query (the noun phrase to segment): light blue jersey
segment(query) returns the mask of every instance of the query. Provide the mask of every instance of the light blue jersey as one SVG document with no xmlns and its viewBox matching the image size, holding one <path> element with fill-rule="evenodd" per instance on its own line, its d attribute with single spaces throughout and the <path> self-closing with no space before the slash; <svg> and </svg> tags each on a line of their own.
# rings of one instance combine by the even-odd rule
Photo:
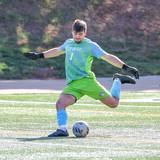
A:
<svg viewBox="0 0 160 160">
<path fill-rule="evenodd" d="M 93 78 L 95 78 L 95 76 L 93 72 L 91 70 L 91 66 L 93 61 L 93 57 L 100 58 L 106 53 L 98 44 L 94 42 L 87 38 L 85 38 L 81 41 L 83 42 L 77 43 L 73 40 L 75 39 L 69 39 L 64 42 L 65 43 L 60 46 L 60 49 L 64 51 L 66 55 L 65 58 L 65 66 L 67 83 L 69 83 L 74 80 L 80 79 L 84 77 Z"/>
</svg>

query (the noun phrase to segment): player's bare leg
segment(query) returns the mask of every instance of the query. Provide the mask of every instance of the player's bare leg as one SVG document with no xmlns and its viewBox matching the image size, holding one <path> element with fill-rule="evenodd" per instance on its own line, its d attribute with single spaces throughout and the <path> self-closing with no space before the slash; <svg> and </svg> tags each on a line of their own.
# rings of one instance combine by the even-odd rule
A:
<svg viewBox="0 0 160 160">
<path fill-rule="evenodd" d="M 108 97 L 99 101 L 103 102 L 102 103 L 112 108 L 114 108 L 118 106 L 120 97 L 121 85 L 122 84 L 134 84 L 136 83 L 135 78 L 134 80 L 131 76 L 119 74 L 117 72 L 113 77 L 113 82 L 110 92 L 111 92 L 111 96 Z"/>
<path fill-rule="evenodd" d="M 57 110 L 64 109 L 70 105 L 74 104 L 76 102 L 76 98 L 73 96 L 68 94 L 64 94 L 62 93 L 56 103 L 56 108 Z"/>
<path fill-rule="evenodd" d="M 119 99 L 116 99 L 115 97 L 109 96 L 111 97 L 108 97 L 99 101 L 103 102 L 102 103 L 112 108 L 116 108 L 117 107 L 119 103 Z"/>
</svg>

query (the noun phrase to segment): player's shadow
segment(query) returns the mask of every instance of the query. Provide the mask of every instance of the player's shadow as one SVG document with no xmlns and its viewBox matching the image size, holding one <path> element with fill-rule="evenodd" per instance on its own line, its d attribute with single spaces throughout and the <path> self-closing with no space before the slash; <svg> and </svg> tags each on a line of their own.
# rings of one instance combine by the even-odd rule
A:
<svg viewBox="0 0 160 160">
<path fill-rule="evenodd" d="M 85 139 L 85 137 L 80 137 L 70 136 L 68 137 L 42 137 L 28 138 L 15 138 L 19 141 L 27 142 L 36 141 L 51 140 L 66 139 L 76 139 L 74 140 L 79 139 Z M 100 137 L 107 138 L 108 139 L 113 137 L 110 135 L 106 135 L 108 136 L 99 136 Z M 97 137 L 97 136 L 89 136 L 89 138 L 92 138 Z"/>
<path fill-rule="evenodd" d="M 48 140 L 61 139 L 78 139 L 81 137 L 77 137 L 72 136 L 68 137 L 42 137 L 28 138 L 15 138 L 19 141 L 27 142 L 28 140 L 28 142 L 31 141 L 35 141 L 44 140 Z"/>
</svg>

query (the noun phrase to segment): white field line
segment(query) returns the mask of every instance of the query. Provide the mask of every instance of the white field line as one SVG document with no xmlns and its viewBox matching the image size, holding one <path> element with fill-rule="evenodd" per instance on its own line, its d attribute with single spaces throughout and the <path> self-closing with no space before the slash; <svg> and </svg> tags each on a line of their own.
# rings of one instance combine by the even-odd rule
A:
<svg viewBox="0 0 160 160">
<path fill-rule="evenodd" d="M 146 98 L 142 99 L 144 98 L 140 99 L 123 99 L 119 101 L 122 102 L 152 102 L 152 103 L 156 102 L 160 102 L 160 98 L 151 98 L 153 99 Z"/>
<path fill-rule="evenodd" d="M 0 89 L 0 94 L 26 94 L 30 93 L 28 94 L 35 93 L 58 93 L 58 94 L 62 92 L 61 90 L 51 90 L 47 89 L 49 90 L 45 89 Z"/>
<path fill-rule="evenodd" d="M 35 93 L 60 93 L 63 91 L 61 90 L 46 89 L 0 89 L 0 94 L 20 94 Z M 136 92 L 139 92 L 143 94 L 144 93 L 153 93 L 158 92 L 159 94 L 160 90 L 160 89 L 152 89 L 144 90 L 146 89 L 142 90 L 140 89 L 139 91 L 138 88 Z M 129 92 L 131 91 L 126 91 Z M 126 92 L 125 90 L 124 92 Z"/>
</svg>

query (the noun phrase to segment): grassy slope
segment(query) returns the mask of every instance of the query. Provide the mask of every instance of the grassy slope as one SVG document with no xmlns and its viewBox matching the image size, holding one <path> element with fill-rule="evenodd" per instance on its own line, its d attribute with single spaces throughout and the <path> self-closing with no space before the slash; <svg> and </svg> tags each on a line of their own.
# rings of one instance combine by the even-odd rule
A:
<svg viewBox="0 0 160 160">
<path fill-rule="evenodd" d="M 81 0 L 75 1 L 68 1 L 62 0 L 58 1 L 54 0 L 45 0 L 41 1 L 35 0 L 30 3 L 30 1 L 19 1 L 2 0 L 0 3 L 0 31 L 1 29 L 0 38 L 0 78 L 33 78 L 60 77 L 64 77 L 64 57 L 57 58 L 52 60 L 40 60 L 37 62 L 25 59 L 22 53 L 26 51 L 42 51 L 58 45 L 71 36 L 70 31 L 72 22 L 76 18 L 81 18 L 87 21 L 88 25 L 88 37 L 99 43 L 106 51 L 113 53 L 129 64 L 133 65 L 139 68 L 141 74 L 160 74 L 159 63 L 160 55 L 159 40 L 160 42 L 159 35 L 160 31 L 159 26 L 160 19 L 159 18 L 160 11 L 159 10 L 159 1 L 141 1 L 137 0 L 133 1 L 130 0 L 125 3 L 113 0 L 109 1 L 98 0 L 90 1 Z M 93 69 L 98 76 L 107 76 L 112 74 L 118 70 L 100 60 L 95 60 Z"/>
</svg>

